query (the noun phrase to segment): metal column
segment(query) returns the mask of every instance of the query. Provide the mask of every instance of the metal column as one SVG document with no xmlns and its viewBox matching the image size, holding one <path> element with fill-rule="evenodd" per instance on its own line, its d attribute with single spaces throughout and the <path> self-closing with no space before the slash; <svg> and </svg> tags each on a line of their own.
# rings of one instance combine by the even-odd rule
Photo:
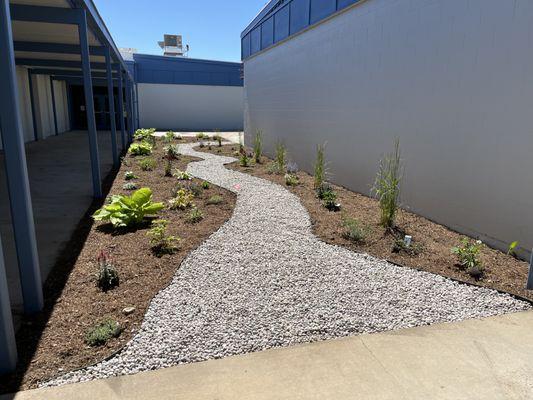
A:
<svg viewBox="0 0 533 400">
<path fill-rule="evenodd" d="M 127 116 L 126 120 L 127 124 L 128 139 L 128 143 L 131 143 L 133 139 L 132 113 L 131 85 L 128 76 L 126 72 L 125 80 L 126 86 L 125 84 L 126 90 L 126 106 Z"/>
<path fill-rule="evenodd" d="M 17 353 L 14 328 L 12 316 L 5 268 L 2 248 L 0 242 L 0 375 L 11 372 L 16 368 L 17 358 Z"/>
<path fill-rule="evenodd" d="M 30 101 L 32 120 L 33 128 L 34 140 L 38 142 L 38 136 L 36 119 L 35 110 L 35 101 L 34 96 L 33 85 L 32 74 L 30 69 L 28 69 L 28 75 L 29 89 Z"/>
<path fill-rule="evenodd" d="M 118 73 L 118 78 L 119 108 L 119 113 L 120 120 L 121 136 L 122 150 L 124 151 L 127 145 L 126 142 L 126 137 L 124 117 L 124 98 L 123 100 L 124 92 L 123 83 L 122 70 L 119 64 Z"/>
<path fill-rule="evenodd" d="M 95 198 L 100 198 L 104 195 L 102 193 L 101 176 L 98 147 L 98 142 L 94 109 L 92 81 L 89 50 L 86 11 L 83 9 L 79 9 L 79 21 L 78 25 L 82 63 L 84 87 L 89 141 L 92 172 L 93 190 L 93 194 Z"/>
<path fill-rule="evenodd" d="M 50 76 L 50 82 L 51 94 L 52 102 L 53 114 L 55 130 L 56 137 L 59 133 L 58 128 L 57 118 L 56 103 L 55 98 L 54 83 L 53 78 L 54 77 Z"/>
<path fill-rule="evenodd" d="M 14 54 L 9 6 L 8 0 L 0 0 L 0 61 L 0 114 L 0 127 L 4 150 L 4 155 L 12 218 L 19 269 L 24 302 L 24 311 L 29 314 L 40 311 L 43 306 L 43 299 L 41 273 L 39 265 L 34 222 L 27 168 L 23 134 L 20 117 Z"/>
<path fill-rule="evenodd" d="M 119 166 L 119 159 L 117 146 L 116 131 L 116 119 L 114 99 L 114 89 L 112 71 L 111 61 L 111 57 L 109 47 L 106 47 L 105 52 L 106 66 L 107 80 L 109 103 L 109 110 L 111 130 L 111 135 L 112 153 L 114 166 L 117 167 Z"/>
</svg>

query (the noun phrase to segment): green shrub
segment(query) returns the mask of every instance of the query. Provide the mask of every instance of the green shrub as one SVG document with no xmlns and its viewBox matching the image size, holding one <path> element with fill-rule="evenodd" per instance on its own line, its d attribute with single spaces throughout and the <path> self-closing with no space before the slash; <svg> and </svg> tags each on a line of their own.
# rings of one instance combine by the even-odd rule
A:
<svg viewBox="0 0 533 400">
<path fill-rule="evenodd" d="M 271 162 L 267 167 L 267 173 L 273 175 L 271 174 L 276 174 L 278 171 L 277 164 L 275 162 Z"/>
<path fill-rule="evenodd" d="M 144 171 L 152 171 L 156 168 L 157 164 L 156 160 L 152 158 L 148 157 L 146 157 L 139 161 L 139 167 Z"/>
<path fill-rule="evenodd" d="M 262 133 L 259 129 L 254 136 L 253 147 L 254 159 L 257 164 L 261 163 L 261 161 L 263 150 L 263 142 Z"/>
<path fill-rule="evenodd" d="M 204 133 L 200 132 L 201 133 L 197 133 L 196 138 L 198 141 L 202 140 L 207 136 Z"/>
<path fill-rule="evenodd" d="M 207 190 L 210 189 L 210 183 L 207 181 L 203 181 L 201 185 L 203 189 Z"/>
<path fill-rule="evenodd" d="M 124 175 L 124 179 L 128 181 L 129 180 L 139 179 L 138 178 L 132 171 L 126 171 Z"/>
<path fill-rule="evenodd" d="M 518 241 L 514 241 L 509 245 L 507 254 L 516 258 L 517 258 L 516 248 L 517 249 L 519 245 L 519 243 Z"/>
<path fill-rule="evenodd" d="M 102 322 L 88 331 L 86 335 L 85 341 L 89 346 L 93 347 L 105 345 L 110 339 L 119 337 L 122 332 L 122 328 L 121 328 L 119 323 L 111 319 L 107 319 Z"/>
<path fill-rule="evenodd" d="M 274 160 L 276 167 L 276 173 L 279 174 L 284 174 L 286 171 L 286 163 L 287 151 L 285 146 L 282 141 L 278 141 L 276 144 L 275 153 L 275 160 Z"/>
<path fill-rule="evenodd" d="M 150 155 L 152 151 L 153 147 L 151 144 L 145 141 L 143 141 L 139 143 L 134 143 L 130 145 L 129 152 L 132 156 L 143 156 Z"/>
<path fill-rule="evenodd" d="M 379 170 L 372 190 L 378 198 L 381 212 L 381 225 L 387 228 L 393 228 L 400 200 L 400 188 L 403 171 L 400 149 L 399 140 L 396 140 L 394 151 L 390 154 L 386 155 L 380 162 Z"/>
<path fill-rule="evenodd" d="M 250 165 L 250 160 L 245 150 L 240 156 L 239 161 L 241 167 L 249 167 Z"/>
<path fill-rule="evenodd" d="M 98 221 L 102 221 L 111 222 L 114 227 L 130 227 L 141 224 L 148 217 L 154 216 L 165 207 L 162 203 L 154 203 L 152 200 L 152 191 L 148 188 L 142 188 L 133 193 L 131 196 L 119 195 L 112 196 L 110 204 L 104 206 L 93 214 L 93 218 Z"/>
<path fill-rule="evenodd" d="M 169 200 L 169 208 L 174 210 L 178 209 L 182 210 L 193 206 L 194 195 L 190 191 L 183 189 L 179 189 L 176 193 L 175 197 Z"/>
<path fill-rule="evenodd" d="M 97 285 L 102 291 L 106 292 L 118 286 L 120 282 L 118 273 L 116 268 L 108 256 L 104 251 L 101 251 L 97 259 L 98 266 L 99 268 L 97 280 Z"/>
<path fill-rule="evenodd" d="M 173 131 L 169 131 L 165 133 L 165 137 L 164 138 L 165 142 L 170 143 L 175 139 L 175 135 Z"/>
<path fill-rule="evenodd" d="M 125 183 L 122 188 L 125 190 L 130 191 L 137 190 L 138 188 L 137 184 L 132 182 L 127 182 L 129 183 Z"/>
<path fill-rule="evenodd" d="M 323 206 L 330 211 L 338 211 L 340 207 L 337 203 L 337 194 L 332 190 L 330 190 L 323 193 L 322 202 Z"/>
<path fill-rule="evenodd" d="M 318 199 L 323 200 L 326 194 L 330 192 L 334 191 L 332 186 L 328 183 L 327 182 L 323 182 L 316 190 L 316 192 Z"/>
<path fill-rule="evenodd" d="M 208 205 L 218 205 L 224 202 L 224 200 L 222 196 L 218 195 L 213 195 L 215 196 L 210 197 L 207 202 Z"/>
<path fill-rule="evenodd" d="M 174 160 L 175 159 L 179 159 L 179 154 L 180 156 L 179 149 L 179 145 L 175 144 L 171 144 L 169 145 L 164 147 L 163 151 L 164 149 L 165 158 L 168 159 Z"/>
<path fill-rule="evenodd" d="M 287 173 L 284 178 L 285 178 L 285 182 L 287 186 L 295 186 L 299 184 L 299 177 L 293 174 Z"/>
<path fill-rule="evenodd" d="M 222 147 L 222 143 L 223 139 L 221 135 L 218 133 L 214 135 L 213 138 L 216 141 L 218 145 L 218 147 Z"/>
<path fill-rule="evenodd" d="M 194 207 L 190 212 L 187 218 L 187 221 L 190 223 L 197 223 L 201 221 L 204 217 L 203 212 L 196 207 Z"/>
<path fill-rule="evenodd" d="M 400 253 L 402 252 L 407 254 L 411 256 L 415 256 L 421 253 L 422 249 L 422 247 L 418 244 L 413 242 L 408 246 L 405 241 L 405 239 L 400 238 L 396 238 L 394 242 L 392 250 L 393 253 Z"/>
<path fill-rule="evenodd" d="M 325 144 L 317 145 L 316 155 L 316 159 L 314 167 L 314 187 L 316 191 L 321 188 L 326 181 L 327 176 L 325 157 Z"/>
<path fill-rule="evenodd" d="M 140 141 L 148 139 L 151 139 L 156 130 L 155 128 L 152 128 L 148 129 L 139 129 L 135 131 L 134 137 L 135 139 Z"/>
<path fill-rule="evenodd" d="M 174 178 L 175 177 L 179 180 L 192 180 L 192 176 L 188 173 L 187 172 L 176 169 L 173 174 Z"/>
<path fill-rule="evenodd" d="M 365 241 L 368 236 L 370 232 L 370 228 L 366 225 L 360 223 L 357 219 L 351 218 L 345 218 L 343 222 L 344 231 L 342 235 L 345 239 L 349 240 L 355 243 L 361 243 L 365 242 Z"/>
<path fill-rule="evenodd" d="M 451 252 L 456 255 L 459 261 L 459 265 L 467 271 L 470 275 L 475 276 L 479 276 L 483 272 L 483 268 L 482 263 L 480 257 L 480 252 L 484 244 L 479 240 L 472 242 L 469 239 L 463 238 L 460 245 L 451 249 Z"/>
<path fill-rule="evenodd" d="M 158 255 L 169 254 L 175 253 L 178 249 L 178 244 L 181 238 L 167 234 L 168 220 L 157 220 L 152 222 L 152 227 L 147 235 L 150 239 L 150 245 L 152 246 L 152 250 Z"/>
</svg>

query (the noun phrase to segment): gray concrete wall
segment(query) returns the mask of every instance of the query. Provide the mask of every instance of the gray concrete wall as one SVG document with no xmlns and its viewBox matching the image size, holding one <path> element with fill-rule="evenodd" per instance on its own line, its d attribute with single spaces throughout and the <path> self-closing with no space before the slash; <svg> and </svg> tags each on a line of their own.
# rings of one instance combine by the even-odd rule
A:
<svg viewBox="0 0 533 400">
<path fill-rule="evenodd" d="M 392 149 L 394 138 L 400 138 L 406 170 L 403 191 L 403 202 L 406 208 L 460 231 L 479 237 L 493 245 L 506 249 L 509 242 L 519 240 L 523 248 L 530 249 L 533 245 L 533 55 L 533 2 L 528 0 L 408 0 L 367 0 L 308 30 L 245 61 L 245 129 L 248 140 L 255 130 L 263 130 L 267 149 L 271 152 L 276 139 L 284 139 L 292 158 L 305 169 L 311 169 L 316 144 L 327 141 L 330 166 L 334 181 L 365 194 L 369 193 L 382 154 Z"/>
<path fill-rule="evenodd" d="M 190 131 L 213 130 L 217 129 L 225 131 L 243 131 L 243 87 L 194 85 L 152 84 L 138 84 L 139 96 L 139 114 L 141 127 L 151 127 L 161 129 L 168 129 Z"/>
</svg>

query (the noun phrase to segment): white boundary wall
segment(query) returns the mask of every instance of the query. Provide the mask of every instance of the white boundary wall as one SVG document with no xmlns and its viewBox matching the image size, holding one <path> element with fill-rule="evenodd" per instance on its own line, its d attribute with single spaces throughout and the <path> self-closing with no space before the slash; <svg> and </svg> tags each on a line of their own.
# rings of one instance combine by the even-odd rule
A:
<svg viewBox="0 0 533 400">
<path fill-rule="evenodd" d="M 517 240 L 528 250 L 533 244 L 533 0 L 369 0 L 353 7 L 245 61 L 245 126 L 247 141 L 256 130 L 263 130 L 267 149 L 271 152 L 277 138 L 285 141 L 292 157 L 301 167 L 311 170 L 316 144 L 328 141 L 327 153 L 334 181 L 365 194 L 369 193 L 381 155 L 392 149 L 394 138 L 400 138 L 406 169 L 403 196 L 405 206 L 420 214 L 460 231 L 479 237 L 505 250 L 509 242 Z"/>
<path fill-rule="evenodd" d="M 178 131 L 198 131 L 218 129 L 224 131 L 243 131 L 243 88 L 231 86 L 186 85 L 166 84 L 138 84 L 139 98 L 139 118 L 141 127 L 151 127 L 159 129 L 170 129 Z"/>
<path fill-rule="evenodd" d="M 50 81 L 49 75 L 33 75 L 32 78 L 35 112 L 35 118 L 37 127 L 38 139 L 44 139 L 55 134 L 55 128 L 53 116 L 52 99 Z M 20 115 L 25 142 L 35 141 L 33 126 L 30 95 L 28 70 L 24 67 L 18 66 L 16 72 L 18 87 Z M 54 91 L 56 103 L 56 111 L 59 133 L 63 133 L 70 130 L 70 126 L 66 83 L 62 81 L 54 81 Z M 0 142 L 0 150 L 3 146 Z"/>
</svg>

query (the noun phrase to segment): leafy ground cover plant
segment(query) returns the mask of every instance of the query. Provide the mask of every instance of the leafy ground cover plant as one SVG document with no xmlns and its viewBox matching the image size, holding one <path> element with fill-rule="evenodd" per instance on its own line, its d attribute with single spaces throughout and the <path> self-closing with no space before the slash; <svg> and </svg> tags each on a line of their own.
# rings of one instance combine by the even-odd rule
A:
<svg viewBox="0 0 533 400">
<path fill-rule="evenodd" d="M 165 142 L 170 143 L 175 139 L 175 133 L 172 131 L 167 131 L 164 138 Z"/>
<path fill-rule="evenodd" d="M 363 224 L 358 220 L 354 218 L 344 218 L 343 223 L 344 231 L 342 235 L 345 239 L 355 243 L 364 243 L 366 240 L 371 230 L 371 228 L 367 225 Z"/>
<path fill-rule="evenodd" d="M 175 177 L 179 180 L 192 180 L 192 176 L 188 173 L 179 169 L 176 169 L 173 174 L 174 178 Z"/>
<path fill-rule="evenodd" d="M 129 149 L 129 153 L 133 156 L 146 156 L 151 154 L 152 152 L 153 146 L 149 143 L 145 141 L 141 141 L 143 142 L 135 143 L 131 144 Z"/>
<path fill-rule="evenodd" d="M 134 137 L 135 139 L 140 141 L 144 140 L 149 139 L 152 137 L 156 130 L 155 128 L 150 128 L 148 129 L 139 129 L 135 131 Z"/>
<path fill-rule="evenodd" d="M 190 223 L 197 223 L 203 220 L 204 216 L 203 212 L 199 209 L 197 207 L 193 207 L 193 208 L 190 212 L 187 218 L 187 221 Z"/>
<path fill-rule="evenodd" d="M 105 320 L 89 330 L 86 335 L 85 341 L 88 345 L 92 347 L 101 346 L 105 345 L 110 339 L 119 337 L 122 332 L 122 329 L 119 323 L 111 319 L 107 319 Z"/>
<path fill-rule="evenodd" d="M 340 210 L 340 206 L 337 202 L 337 195 L 334 190 L 324 191 L 322 198 L 322 203 L 324 207 L 330 211 L 338 211 Z"/>
<path fill-rule="evenodd" d="M 204 190 L 208 190 L 210 187 L 210 183 L 207 181 L 203 181 L 201 185 Z"/>
<path fill-rule="evenodd" d="M 134 173 L 133 171 L 126 171 L 124 175 L 124 179 L 128 181 L 131 180 L 138 179 L 138 178 Z"/>
<path fill-rule="evenodd" d="M 255 134 L 253 144 L 253 149 L 254 159 L 256 163 L 260 164 L 263 152 L 263 142 L 262 133 L 259 129 Z"/>
<path fill-rule="evenodd" d="M 105 251 L 101 251 L 97 259 L 98 267 L 97 285 L 104 293 L 118 286 L 120 282 L 119 275 L 117 269 Z"/>
<path fill-rule="evenodd" d="M 299 182 L 299 179 L 297 175 L 291 173 L 287 173 L 284 177 L 286 185 L 289 186 L 297 186 Z"/>
<path fill-rule="evenodd" d="M 242 168 L 243 167 L 249 167 L 250 165 L 250 160 L 246 151 L 243 151 L 241 155 L 240 154 L 239 162 Z"/>
<path fill-rule="evenodd" d="M 457 256 L 460 266 L 465 269 L 467 273 L 474 277 L 479 278 L 483 273 L 483 266 L 480 257 L 480 252 L 484 244 L 479 240 L 473 242 L 466 238 L 464 238 L 459 246 L 452 248 L 451 252 Z"/>
<path fill-rule="evenodd" d="M 516 251 L 519 245 L 519 242 L 517 241 L 515 241 L 511 243 L 508 248 L 507 254 L 516 258 L 518 257 Z"/>
<path fill-rule="evenodd" d="M 169 200 L 169 208 L 173 210 L 179 209 L 182 210 L 194 206 L 193 199 L 194 201 L 194 196 L 191 192 L 183 188 L 178 190 L 173 198 Z"/>
<path fill-rule="evenodd" d="M 144 171 L 153 171 L 157 165 L 157 163 L 155 159 L 148 157 L 146 157 L 139 161 L 139 167 Z"/>
<path fill-rule="evenodd" d="M 316 160 L 314 166 L 314 186 L 315 190 L 319 190 L 322 187 L 326 180 L 326 173 L 327 175 L 325 160 L 325 144 L 317 145 L 316 154 Z"/>
<path fill-rule="evenodd" d="M 396 140 L 393 152 L 385 156 L 380 162 L 379 170 L 372 190 L 379 202 L 381 213 L 381 225 L 387 228 L 394 227 L 397 212 L 399 207 L 400 195 L 400 189 L 403 172 L 399 140 Z"/>
<path fill-rule="evenodd" d="M 179 145 L 175 144 L 171 144 L 169 145 L 164 147 L 165 158 L 173 160 L 175 160 L 179 159 L 179 154 L 180 156 L 179 149 Z"/>
<path fill-rule="evenodd" d="M 130 191 L 137 190 L 138 188 L 137 184 L 133 182 L 128 182 L 123 185 L 123 189 L 126 190 Z"/>
<path fill-rule="evenodd" d="M 196 139 L 199 141 L 204 139 L 207 136 L 203 133 L 201 132 L 196 135 Z"/>
<path fill-rule="evenodd" d="M 223 197 L 219 195 L 214 195 L 209 198 L 207 202 L 207 205 L 218 205 L 224 202 Z"/>
<path fill-rule="evenodd" d="M 407 244 L 404 238 L 396 238 L 393 245 L 392 250 L 393 253 L 400 253 L 402 252 L 411 256 L 415 256 L 420 254 L 422 251 L 422 246 L 416 243 L 412 242 L 408 245 Z"/>
<path fill-rule="evenodd" d="M 157 220 L 152 222 L 152 227 L 147 235 L 150 239 L 150 244 L 154 253 L 159 256 L 166 254 L 173 254 L 179 249 L 178 244 L 181 239 L 176 236 L 170 235 L 167 234 L 168 220 Z"/>
<path fill-rule="evenodd" d="M 146 218 L 154 216 L 165 207 L 163 203 L 156 203 L 152 201 L 152 191 L 148 188 L 142 188 L 133 193 L 131 196 L 119 195 L 112 196 L 109 204 L 104 206 L 93 214 L 93 220 L 109 222 L 116 228 L 121 227 L 131 227 L 142 224 Z"/>
</svg>

